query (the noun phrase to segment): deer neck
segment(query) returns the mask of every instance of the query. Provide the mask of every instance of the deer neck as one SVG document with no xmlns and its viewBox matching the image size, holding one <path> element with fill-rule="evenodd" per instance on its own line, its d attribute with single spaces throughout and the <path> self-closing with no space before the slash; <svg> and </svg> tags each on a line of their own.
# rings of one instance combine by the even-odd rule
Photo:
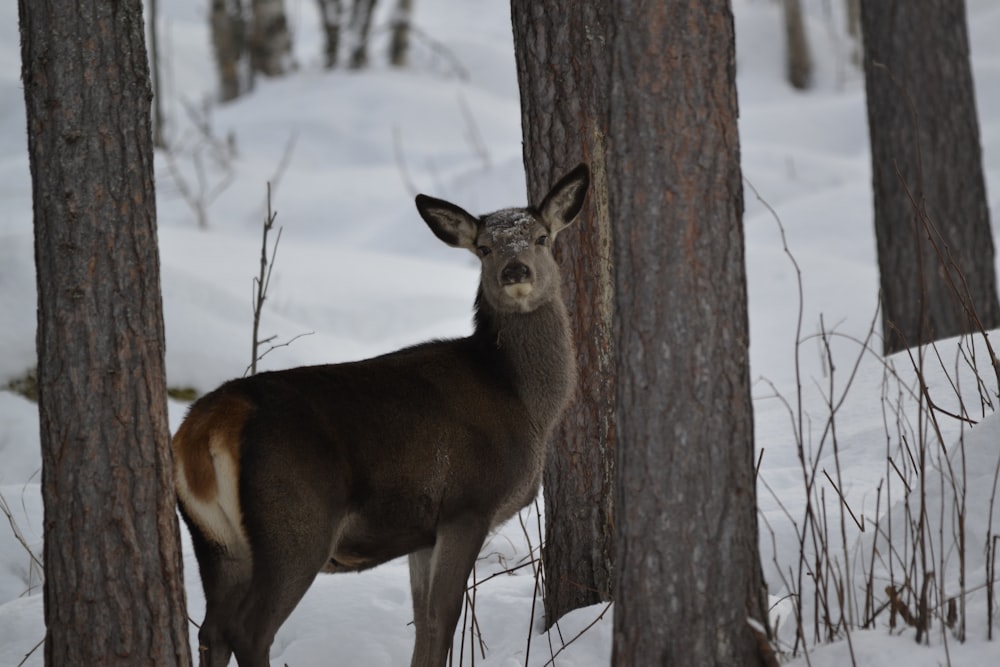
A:
<svg viewBox="0 0 1000 667">
<path fill-rule="evenodd" d="M 530 312 L 502 313 L 490 308 L 480 295 L 477 299 L 475 336 L 497 357 L 513 388 L 526 408 L 534 425 L 546 437 L 568 402 L 574 389 L 576 377 L 575 357 L 566 307 L 560 298 L 552 299 Z"/>
</svg>

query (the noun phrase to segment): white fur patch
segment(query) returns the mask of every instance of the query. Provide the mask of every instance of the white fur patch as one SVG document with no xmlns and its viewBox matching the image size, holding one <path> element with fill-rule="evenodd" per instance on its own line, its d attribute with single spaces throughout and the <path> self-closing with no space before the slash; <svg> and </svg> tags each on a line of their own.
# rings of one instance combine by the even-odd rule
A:
<svg viewBox="0 0 1000 667">
<path fill-rule="evenodd" d="M 532 283 L 523 282 L 504 286 L 504 290 L 508 296 L 517 299 L 526 298 L 531 294 L 534 288 Z"/>
<path fill-rule="evenodd" d="M 177 466 L 175 472 L 177 493 L 188 515 L 204 534 L 206 538 L 233 551 L 248 548 L 249 544 L 242 523 L 242 514 L 239 502 L 238 467 L 225 447 L 216 446 L 216 437 L 212 437 L 209 446 L 215 474 L 217 492 L 214 498 L 206 501 L 191 493 L 184 471 L 184 466 Z"/>
</svg>

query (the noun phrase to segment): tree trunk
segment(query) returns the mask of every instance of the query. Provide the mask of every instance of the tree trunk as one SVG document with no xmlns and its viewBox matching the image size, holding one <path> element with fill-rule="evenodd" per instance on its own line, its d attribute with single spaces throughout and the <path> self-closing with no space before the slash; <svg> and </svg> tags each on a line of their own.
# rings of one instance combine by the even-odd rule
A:
<svg viewBox="0 0 1000 667">
<path fill-rule="evenodd" d="M 353 69 L 360 69 L 368 66 L 368 43 L 372 18 L 377 0 L 354 0 L 349 23 L 349 67 Z"/>
<path fill-rule="evenodd" d="M 389 59 L 392 66 L 399 67 L 405 67 L 407 63 L 407 55 L 409 43 L 409 36 L 412 13 L 412 0 L 398 0 L 391 21 L 392 35 L 389 50 Z"/>
<path fill-rule="evenodd" d="M 920 2 L 866 1 L 861 6 L 868 113 L 872 152 L 875 223 L 881 281 L 884 345 L 885 353 L 978 329 L 976 321 L 967 313 L 973 309 L 986 329 L 1000 327 L 1000 306 L 997 295 L 993 244 L 982 169 L 982 160 L 970 62 L 964 1 L 958 0 L 927 0 Z"/>
<path fill-rule="evenodd" d="M 290 69 L 292 40 L 288 27 L 284 5 L 284 0 L 252 0 L 253 17 L 249 43 L 250 60 L 253 71 L 272 77 L 282 75 Z"/>
<path fill-rule="evenodd" d="M 220 81 L 220 100 L 224 102 L 232 100 L 238 97 L 249 89 L 253 79 L 248 74 L 243 72 L 242 62 L 246 51 L 245 44 L 246 23 L 243 15 L 242 0 L 212 0 L 209 21 L 211 27 L 213 48 Z"/>
<path fill-rule="evenodd" d="M 140 0 L 98 1 L 19 2 L 24 84 L 33 193 L 38 299 L 38 357 L 39 410 L 43 466 L 46 665 L 188 665 L 190 657 L 167 420 L 163 332 L 156 233 L 150 115 L 151 95 Z"/>
<path fill-rule="evenodd" d="M 613 495 L 615 435 L 615 378 L 618 372 L 612 335 L 613 287 L 611 272 L 611 224 L 607 197 L 608 95 L 612 67 L 608 50 L 612 13 L 607 3 L 591 0 L 561 0 L 543 3 L 514 0 L 512 10 L 517 66 L 521 94 L 524 159 L 530 201 L 538 204 L 552 182 L 582 160 L 590 164 L 592 179 L 590 195 L 579 220 L 580 232 L 567 238 L 558 250 L 573 329 L 580 373 L 577 393 L 555 435 L 543 482 L 546 519 L 543 558 L 545 573 L 545 622 L 548 627 L 566 612 L 611 598 L 613 567 Z"/>
<path fill-rule="evenodd" d="M 860 66 L 862 62 L 862 34 L 860 24 L 860 0 L 846 0 L 846 21 L 848 34 L 852 42 L 852 50 L 851 57 L 853 65 Z"/>
<path fill-rule="evenodd" d="M 620 667 L 658 665 L 740 666 L 764 664 L 749 618 L 766 627 L 766 596 L 759 557 L 755 493 L 752 411 L 749 386 L 747 305 L 742 220 L 743 205 L 738 134 L 733 21 L 729 0 L 635 2 L 615 0 L 614 17 L 618 27 L 609 48 L 614 62 L 608 167 L 614 254 L 617 355 L 624 370 L 617 381 L 618 423 L 615 516 L 617 539 L 613 664 Z"/>
<path fill-rule="evenodd" d="M 338 62 L 343 11 L 341 0 L 317 0 L 321 18 L 324 36 L 325 68 L 330 69 L 335 68 Z"/>
<path fill-rule="evenodd" d="M 796 89 L 804 90 L 810 87 L 812 76 L 812 63 L 806 30 L 800 0 L 783 0 L 784 10 L 784 22 L 786 42 L 786 61 L 788 82 Z"/>
</svg>

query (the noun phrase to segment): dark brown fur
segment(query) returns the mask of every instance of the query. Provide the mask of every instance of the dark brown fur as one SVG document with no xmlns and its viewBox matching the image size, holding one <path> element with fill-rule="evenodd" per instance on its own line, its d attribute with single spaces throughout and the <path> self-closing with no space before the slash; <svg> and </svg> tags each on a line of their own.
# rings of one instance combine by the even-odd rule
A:
<svg viewBox="0 0 1000 667">
<path fill-rule="evenodd" d="M 470 570 L 487 533 L 532 500 L 538 488 L 549 435 L 576 381 L 573 353 L 557 267 L 551 255 L 551 241 L 579 212 L 589 181 L 583 165 L 564 177 L 538 209 L 509 209 L 477 219 L 450 203 L 420 195 L 417 209 L 439 239 L 479 254 L 483 264 L 472 337 L 430 342 L 368 360 L 344 364 L 303 367 L 231 381 L 196 402 L 173 440 L 181 511 L 191 531 L 206 595 L 206 616 L 199 635 L 202 666 L 221 667 L 234 652 L 241 667 L 266 665 L 273 636 L 319 572 L 363 570 L 409 553 L 416 639 L 411 666 L 442 667 L 446 661 Z"/>
</svg>

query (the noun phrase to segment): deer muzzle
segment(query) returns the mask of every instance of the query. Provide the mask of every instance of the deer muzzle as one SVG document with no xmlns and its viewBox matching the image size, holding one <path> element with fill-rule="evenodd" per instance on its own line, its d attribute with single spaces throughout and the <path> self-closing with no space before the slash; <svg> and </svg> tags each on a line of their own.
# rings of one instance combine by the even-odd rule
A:
<svg viewBox="0 0 1000 667">
<path fill-rule="evenodd" d="M 502 270 L 500 278 L 502 284 L 507 295 L 513 298 L 519 299 L 527 297 L 533 290 L 532 272 L 528 266 L 521 262 L 511 262 Z"/>
</svg>

